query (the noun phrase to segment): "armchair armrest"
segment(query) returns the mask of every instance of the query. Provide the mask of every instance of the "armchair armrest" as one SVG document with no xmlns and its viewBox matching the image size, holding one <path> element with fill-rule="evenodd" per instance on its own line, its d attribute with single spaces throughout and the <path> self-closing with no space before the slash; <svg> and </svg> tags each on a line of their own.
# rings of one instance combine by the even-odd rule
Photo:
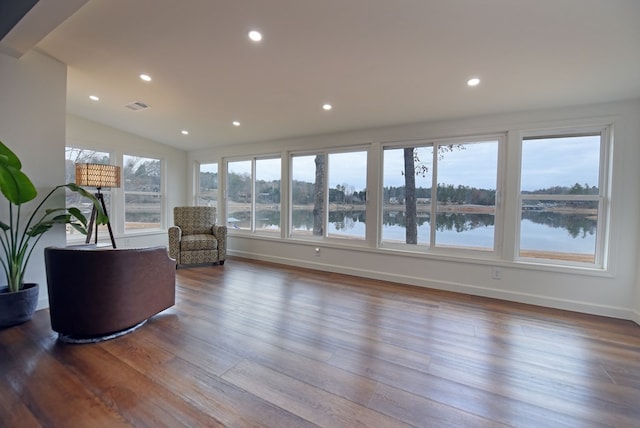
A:
<svg viewBox="0 0 640 428">
<path fill-rule="evenodd" d="M 169 256 L 177 262 L 179 257 L 180 240 L 182 233 L 181 228 L 177 226 L 172 226 L 168 228 L 169 244 Z"/>
<path fill-rule="evenodd" d="M 227 226 L 221 225 L 213 225 L 212 230 L 213 235 L 215 236 L 218 241 L 218 245 L 219 259 L 222 263 L 226 258 L 226 254 L 227 232 Z"/>
</svg>

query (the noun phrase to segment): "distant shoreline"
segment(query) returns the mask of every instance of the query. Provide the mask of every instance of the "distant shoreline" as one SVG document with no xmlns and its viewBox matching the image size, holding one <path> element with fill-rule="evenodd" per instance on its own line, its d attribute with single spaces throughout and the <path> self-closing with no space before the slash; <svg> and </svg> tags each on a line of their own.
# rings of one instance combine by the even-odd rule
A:
<svg viewBox="0 0 640 428">
<path fill-rule="evenodd" d="M 438 212 L 462 213 L 479 214 L 495 214 L 496 206 L 492 206 L 468 204 L 438 204 Z M 585 208 L 557 207 L 547 207 L 532 212 L 549 212 L 569 214 L 580 214 L 584 215 L 597 216 L 597 209 Z M 367 207 L 363 204 L 339 204 L 331 203 L 329 209 L 331 212 L 338 211 L 364 211 Z M 228 208 L 230 212 L 237 211 L 249 211 L 252 205 L 245 203 L 229 202 Z M 385 204 L 384 207 L 385 212 L 403 212 L 407 209 L 404 204 Z M 280 205 L 276 204 L 256 204 L 256 209 L 264 211 L 280 211 Z M 417 204 L 417 212 L 424 213 L 431 211 L 431 204 Z M 306 204 L 304 205 L 293 205 L 293 210 L 313 210 L 313 204 Z"/>
</svg>

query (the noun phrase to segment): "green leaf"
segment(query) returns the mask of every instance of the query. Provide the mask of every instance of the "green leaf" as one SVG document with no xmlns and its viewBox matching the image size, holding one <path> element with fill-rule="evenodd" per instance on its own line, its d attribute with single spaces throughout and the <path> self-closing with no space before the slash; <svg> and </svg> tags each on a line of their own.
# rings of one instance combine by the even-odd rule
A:
<svg viewBox="0 0 640 428">
<path fill-rule="evenodd" d="M 57 216 L 56 216 L 50 220 L 52 224 L 53 223 L 58 224 L 62 223 L 63 224 L 70 223 L 71 221 L 71 215 L 69 214 L 61 214 Z"/>
<path fill-rule="evenodd" d="M 102 225 L 109 223 L 108 215 L 104 211 L 100 202 L 95 195 L 89 192 L 85 189 L 81 187 L 74 183 L 69 183 L 64 185 L 71 190 L 78 193 L 82 196 L 90 200 L 97 212 L 96 221 L 97 224 Z M 86 225 L 86 221 L 82 224 Z M 81 217 L 84 218 L 84 216 Z M 77 218 L 80 219 L 80 217 Z"/>
<path fill-rule="evenodd" d="M 79 232 L 84 235 L 87 235 L 88 231 L 87 233 L 86 225 L 85 224 L 83 228 L 83 225 L 76 223 L 70 223 L 70 224 L 73 228 Z"/>
<path fill-rule="evenodd" d="M 4 158 L 4 163 L 8 165 L 12 166 L 20 170 L 22 166 L 21 162 L 15 153 L 8 148 L 5 144 L 0 141 L 0 158 Z M 3 162 L 3 160 L 0 159 L 0 162 Z"/>
<path fill-rule="evenodd" d="M 18 205 L 33 200 L 37 195 L 37 190 L 31 181 L 21 170 L 22 165 L 17 156 L 5 145 L 0 140 L 0 190 L 11 203 Z"/>
<path fill-rule="evenodd" d="M 86 229 L 87 224 L 87 220 L 81 210 L 76 207 L 71 207 L 67 209 L 73 218 L 77 219 Z"/>
<path fill-rule="evenodd" d="M 0 190 L 9 201 L 14 204 L 17 205 L 31 201 L 37 196 L 37 190 L 29 178 L 21 171 L 12 166 L 0 163 Z"/>
<path fill-rule="evenodd" d="M 28 236 L 34 237 L 42 234 L 51 229 L 53 223 L 49 222 L 41 222 L 34 226 L 27 232 L 26 232 Z"/>
</svg>

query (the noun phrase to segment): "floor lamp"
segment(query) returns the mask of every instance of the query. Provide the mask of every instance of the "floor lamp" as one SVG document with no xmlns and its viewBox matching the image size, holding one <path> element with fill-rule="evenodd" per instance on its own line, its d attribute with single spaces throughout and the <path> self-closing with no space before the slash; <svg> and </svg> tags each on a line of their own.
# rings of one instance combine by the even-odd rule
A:
<svg viewBox="0 0 640 428">
<path fill-rule="evenodd" d="M 104 212 L 108 216 L 103 194 L 101 192 L 101 188 L 116 188 L 120 187 L 120 167 L 113 165 L 89 163 L 78 163 L 75 165 L 76 171 L 76 184 L 82 186 L 95 187 L 97 190 L 95 196 L 101 204 Z M 98 238 L 97 208 L 94 204 L 87 230 L 87 235 L 85 243 L 89 243 L 91 239 L 91 233 L 95 223 L 95 244 L 97 244 Z M 116 245 L 110 222 L 108 220 L 107 224 L 112 246 L 116 249 Z"/>
</svg>

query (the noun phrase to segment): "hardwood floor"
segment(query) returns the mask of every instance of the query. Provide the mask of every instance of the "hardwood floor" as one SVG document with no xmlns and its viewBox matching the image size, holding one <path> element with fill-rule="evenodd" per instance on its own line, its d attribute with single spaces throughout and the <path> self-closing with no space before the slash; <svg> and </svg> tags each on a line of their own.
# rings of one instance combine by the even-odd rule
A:
<svg viewBox="0 0 640 428">
<path fill-rule="evenodd" d="M 0 427 L 177 427 L 184 426 L 351 427 L 440 426 L 463 427 L 505 426 L 540 427 L 640 427 L 640 326 L 630 322 L 339 275 L 286 267 L 233 258 L 223 266 L 196 267 L 177 270 L 177 306 L 158 315 L 132 334 L 94 345 L 59 344 L 50 326 L 48 311 L 39 311 L 27 324 L 0 331 Z"/>
</svg>

